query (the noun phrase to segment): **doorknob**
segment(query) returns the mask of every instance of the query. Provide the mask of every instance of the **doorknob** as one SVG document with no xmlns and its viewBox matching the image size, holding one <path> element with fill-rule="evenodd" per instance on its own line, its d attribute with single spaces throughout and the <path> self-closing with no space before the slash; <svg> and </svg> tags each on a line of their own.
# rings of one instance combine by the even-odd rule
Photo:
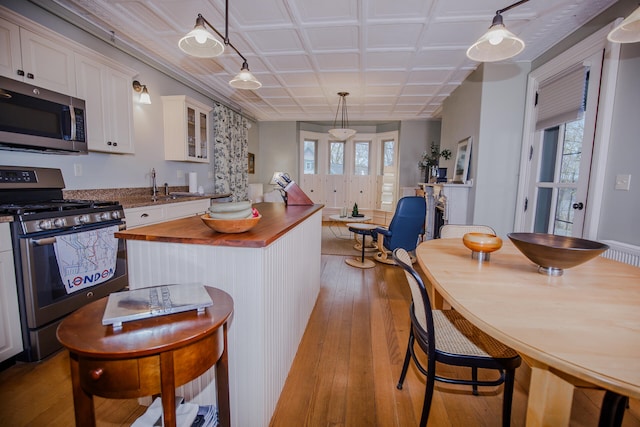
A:
<svg viewBox="0 0 640 427">
<path fill-rule="evenodd" d="M 577 202 L 579 203 L 575 203 L 571 206 L 574 208 L 572 209 L 581 210 L 585 207 L 584 206 L 582 202 Z"/>
</svg>

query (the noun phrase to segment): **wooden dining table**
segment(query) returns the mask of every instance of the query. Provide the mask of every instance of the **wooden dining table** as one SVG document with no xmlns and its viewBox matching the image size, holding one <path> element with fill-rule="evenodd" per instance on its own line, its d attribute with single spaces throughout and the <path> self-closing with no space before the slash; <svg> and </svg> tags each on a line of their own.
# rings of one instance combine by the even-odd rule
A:
<svg viewBox="0 0 640 427">
<path fill-rule="evenodd" d="M 526 426 L 569 426 L 574 387 L 596 387 L 636 399 L 640 399 L 640 268 L 600 257 L 564 271 L 563 275 L 554 277 L 538 273 L 538 267 L 530 261 L 509 241 L 505 240 L 501 249 L 491 254 L 490 261 L 478 262 L 459 238 L 429 240 L 419 245 L 416 251 L 418 262 L 431 285 L 430 295 L 434 308 L 441 308 L 446 302 L 480 329 L 516 350 L 532 369 L 526 417 Z"/>
</svg>

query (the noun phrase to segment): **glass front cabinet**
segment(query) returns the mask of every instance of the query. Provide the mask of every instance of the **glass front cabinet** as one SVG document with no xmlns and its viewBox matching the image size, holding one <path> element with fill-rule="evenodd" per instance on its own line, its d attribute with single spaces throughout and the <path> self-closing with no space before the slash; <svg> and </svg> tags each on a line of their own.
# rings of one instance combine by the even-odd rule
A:
<svg viewBox="0 0 640 427">
<path fill-rule="evenodd" d="M 185 96 L 163 96 L 164 134 L 165 160 L 170 160 L 209 163 L 209 145 L 208 120 L 211 107 Z"/>
</svg>

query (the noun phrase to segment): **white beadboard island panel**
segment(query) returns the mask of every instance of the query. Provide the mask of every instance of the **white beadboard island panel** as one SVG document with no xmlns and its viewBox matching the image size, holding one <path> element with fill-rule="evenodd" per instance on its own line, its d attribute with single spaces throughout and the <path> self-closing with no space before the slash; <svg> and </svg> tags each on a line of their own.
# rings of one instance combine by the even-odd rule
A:
<svg viewBox="0 0 640 427">
<path fill-rule="evenodd" d="M 222 289 L 231 295 L 234 301 L 234 312 L 229 323 L 228 340 L 231 422 L 235 426 L 265 426 L 269 423 L 320 289 L 320 271 L 321 211 L 319 210 L 264 248 L 216 246 L 137 240 L 127 240 L 130 288 L 134 289 L 154 285 L 200 283 Z M 207 383 L 215 375 L 210 371 L 180 391 L 188 399 L 204 404 L 215 403 L 214 387 L 208 387 L 200 395 L 192 396 L 191 388 L 199 388 L 201 383 Z"/>
</svg>

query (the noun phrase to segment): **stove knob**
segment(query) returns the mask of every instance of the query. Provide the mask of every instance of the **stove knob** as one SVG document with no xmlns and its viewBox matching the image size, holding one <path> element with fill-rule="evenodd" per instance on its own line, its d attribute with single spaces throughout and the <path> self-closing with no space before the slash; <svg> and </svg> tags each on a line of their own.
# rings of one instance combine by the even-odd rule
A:
<svg viewBox="0 0 640 427">
<path fill-rule="evenodd" d="M 118 211 L 112 211 L 111 216 L 114 219 L 120 219 L 120 212 Z"/>
<path fill-rule="evenodd" d="M 52 226 L 51 220 L 43 220 L 37 223 L 38 227 L 41 230 L 49 230 L 53 227 Z"/>
<path fill-rule="evenodd" d="M 100 216 L 99 216 L 101 220 L 106 221 L 110 219 L 110 215 L 109 212 L 105 212 L 101 213 Z"/>
<path fill-rule="evenodd" d="M 61 228 L 65 226 L 66 224 L 64 219 L 62 218 L 58 218 L 54 220 L 53 224 L 55 228 Z"/>
<path fill-rule="evenodd" d="M 78 221 L 80 224 L 84 224 L 88 223 L 90 219 L 88 215 L 82 215 L 78 217 Z"/>
</svg>

